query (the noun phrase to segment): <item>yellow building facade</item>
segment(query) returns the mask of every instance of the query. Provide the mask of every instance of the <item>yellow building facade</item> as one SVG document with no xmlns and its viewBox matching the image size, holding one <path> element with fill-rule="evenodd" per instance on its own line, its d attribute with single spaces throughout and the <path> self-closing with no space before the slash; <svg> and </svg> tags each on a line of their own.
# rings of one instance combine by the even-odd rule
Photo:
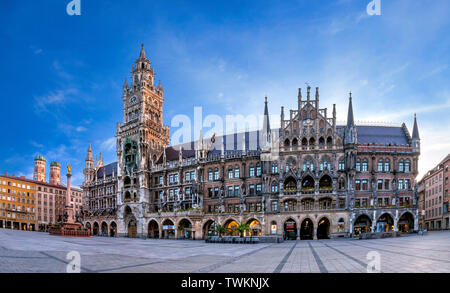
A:
<svg viewBox="0 0 450 293">
<path fill-rule="evenodd" d="M 32 231 L 36 230 L 36 184 L 32 181 L 24 178 L 5 175 L 0 175 L 0 228 L 19 230 L 27 230 Z"/>
</svg>

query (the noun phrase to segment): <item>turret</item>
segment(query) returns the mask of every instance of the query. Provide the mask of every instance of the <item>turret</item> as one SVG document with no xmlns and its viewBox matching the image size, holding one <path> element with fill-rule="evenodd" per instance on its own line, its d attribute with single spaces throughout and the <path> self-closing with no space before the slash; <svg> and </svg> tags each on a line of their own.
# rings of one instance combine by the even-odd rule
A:
<svg viewBox="0 0 450 293">
<path fill-rule="evenodd" d="M 36 156 L 34 160 L 34 177 L 33 175 L 34 180 L 42 182 L 46 182 L 46 159 L 40 154 Z"/>
<path fill-rule="evenodd" d="M 61 167 L 59 162 L 53 161 L 50 165 L 50 182 L 48 183 L 55 185 L 60 185 L 61 181 L 60 171 Z"/>
<path fill-rule="evenodd" d="M 83 172 L 85 176 L 85 182 L 90 182 L 94 180 L 95 178 L 95 174 L 94 161 L 92 153 L 91 143 L 89 143 L 89 146 L 87 151 L 87 155 L 85 161 L 85 167 Z"/>
</svg>

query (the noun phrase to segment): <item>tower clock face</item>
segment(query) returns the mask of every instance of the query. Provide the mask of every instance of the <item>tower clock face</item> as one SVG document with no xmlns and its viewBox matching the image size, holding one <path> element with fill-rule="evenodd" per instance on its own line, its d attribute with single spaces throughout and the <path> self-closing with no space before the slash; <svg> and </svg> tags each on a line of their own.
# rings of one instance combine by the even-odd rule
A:
<svg viewBox="0 0 450 293">
<path fill-rule="evenodd" d="M 138 97 L 134 96 L 132 97 L 131 97 L 129 101 L 131 104 L 136 102 L 137 98 Z"/>
</svg>

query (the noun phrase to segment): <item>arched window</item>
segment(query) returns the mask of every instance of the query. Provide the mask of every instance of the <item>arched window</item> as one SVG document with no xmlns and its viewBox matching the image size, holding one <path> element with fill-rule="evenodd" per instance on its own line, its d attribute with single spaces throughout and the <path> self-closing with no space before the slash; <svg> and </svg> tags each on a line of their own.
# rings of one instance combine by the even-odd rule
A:
<svg viewBox="0 0 450 293">
<path fill-rule="evenodd" d="M 357 159 L 356 164 L 356 170 L 357 172 L 361 172 L 361 160 L 359 159 Z"/>
<path fill-rule="evenodd" d="M 289 159 L 286 164 L 286 172 L 287 172 L 295 166 L 295 161 L 293 159 Z"/>
<path fill-rule="evenodd" d="M 291 146 L 290 145 L 290 143 L 289 139 L 286 139 L 284 142 L 284 146 L 287 147 Z"/>
<path fill-rule="evenodd" d="M 219 169 L 217 168 L 215 168 L 214 173 L 214 180 L 219 180 Z"/>
<path fill-rule="evenodd" d="M 256 168 L 256 176 L 261 176 L 261 172 L 262 172 L 260 163 L 257 163 Z"/>
<path fill-rule="evenodd" d="M 274 193 L 278 192 L 278 184 L 275 180 L 272 184 L 271 189 L 272 193 Z"/>
<path fill-rule="evenodd" d="M 367 172 L 368 170 L 368 160 L 366 159 L 364 159 L 362 163 L 362 170 L 363 172 Z"/>
<path fill-rule="evenodd" d="M 345 169 L 345 163 L 343 158 L 339 160 L 339 169 L 340 171 L 344 171 Z"/>
<path fill-rule="evenodd" d="M 323 171 L 325 169 L 331 170 L 331 163 L 328 157 L 324 157 L 321 162 L 320 165 L 320 171 Z"/>
<path fill-rule="evenodd" d="M 306 148 L 308 144 L 308 142 L 306 138 L 304 137 L 302 140 L 302 147 Z"/>
<path fill-rule="evenodd" d="M 278 164 L 276 163 L 272 163 L 272 174 L 274 174 L 278 173 Z"/>
<path fill-rule="evenodd" d="M 378 161 L 377 168 L 378 172 L 383 172 L 383 159 L 379 159 Z"/>
<path fill-rule="evenodd" d="M 406 161 L 405 159 L 404 166 L 404 172 L 410 172 L 410 161 L 408 158 Z"/>
<path fill-rule="evenodd" d="M 234 168 L 230 167 L 228 169 L 228 177 L 229 179 L 233 178 L 233 169 Z"/>
<path fill-rule="evenodd" d="M 209 181 L 213 181 L 213 172 L 211 168 L 209 169 L 208 170 L 208 179 Z"/>
<path fill-rule="evenodd" d="M 328 147 L 331 147 L 332 145 L 332 139 L 333 138 L 329 137 L 328 136 L 327 141 L 326 143 Z"/>
<path fill-rule="evenodd" d="M 240 176 L 240 169 L 238 165 L 236 165 L 234 171 L 234 178 L 239 178 Z"/>
<path fill-rule="evenodd" d="M 389 172 L 390 170 L 390 160 L 388 159 L 387 158 L 384 162 L 384 170 L 385 172 Z"/>
<path fill-rule="evenodd" d="M 398 171 L 400 172 L 404 172 L 404 164 L 403 160 L 400 160 L 399 162 L 399 166 Z"/>
<path fill-rule="evenodd" d="M 249 175 L 250 177 L 254 177 L 255 175 L 255 168 L 253 164 L 251 164 L 249 168 Z"/>
<path fill-rule="evenodd" d="M 298 144 L 298 139 L 296 138 L 295 137 L 292 141 L 292 146 L 296 147 Z"/>
<path fill-rule="evenodd" d="M 289 177 L 285 180 L 284 185 L 284 189 L 287 191 L 296 191 L 297 189 L 297 184 L 296 180 L 292 177 Z"/>
<path fill-rule="evenodd" d="M 320 137 L 319 140 L 319 146 L 322 146 L 320 147 L 324 146 L 325 142 L 324 138 L 322 137 Z"/>
<path fill-rule="evenodd" d="M 311 176 L 307 175 L 302 181 L 302 190 L 310 191 L 315 189 L 315 184 L 314 180 Z"/>
<path fill-rule="evenodd" d="M 340 178 L 338 182 L 338 186 L 339 190 L 344 190 L 345 188 L 345 180 L 344 178 Z"/>
<path fill-rule="evenodd" d="M 303 163 L 303 171 L 307 171 L 309 169 L 312 171 L 314 171 L 314 166 L 313 162 L 311 158 L 306 158 Z"/>
<path fill-rule="evenodd" d="M 315 144 L 315 139 L 314 138 L 310 138 L 309 142 L 309 146 L 312 148 L 314 148 Z"/>
</svg>

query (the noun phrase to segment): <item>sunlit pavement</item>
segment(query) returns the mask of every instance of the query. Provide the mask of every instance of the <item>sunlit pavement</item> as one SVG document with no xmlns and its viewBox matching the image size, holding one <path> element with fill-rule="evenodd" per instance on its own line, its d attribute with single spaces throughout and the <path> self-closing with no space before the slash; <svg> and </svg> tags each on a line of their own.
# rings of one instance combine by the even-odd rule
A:
<svg viewBox="0 0 450 293">
<path fill-rule="evenodd" d="M 404 237 L 369 240 L 340 239 L 336 240 L 304 241 L 290 241 L 278 244 L 208 244 L 203 241 L 139 239 L 93 237 L 88 239 L 51 236 L 45 233 L 19 231 L 0 229 L 0 273 L 23 272 L 48 272 L 63 273 L 67 272 L 68 263 L 67 254 L 73 250 L 81 255 L 81 272 L 135 272 L 204 273 L 237 273 L 241 272 L 278 273 L 367 273 L 368 263 L 373 264 L 374 256 L 368 257 L 368 253 L 374 251 L 379 257 L 379 267 L 369 266 L 371 268 L 379 268 L 382 273 L 421 272 L 450 273 L 450 231 L 438 232 L 430 232 L 424 236 L 413 235 Z"/>
</svg>

